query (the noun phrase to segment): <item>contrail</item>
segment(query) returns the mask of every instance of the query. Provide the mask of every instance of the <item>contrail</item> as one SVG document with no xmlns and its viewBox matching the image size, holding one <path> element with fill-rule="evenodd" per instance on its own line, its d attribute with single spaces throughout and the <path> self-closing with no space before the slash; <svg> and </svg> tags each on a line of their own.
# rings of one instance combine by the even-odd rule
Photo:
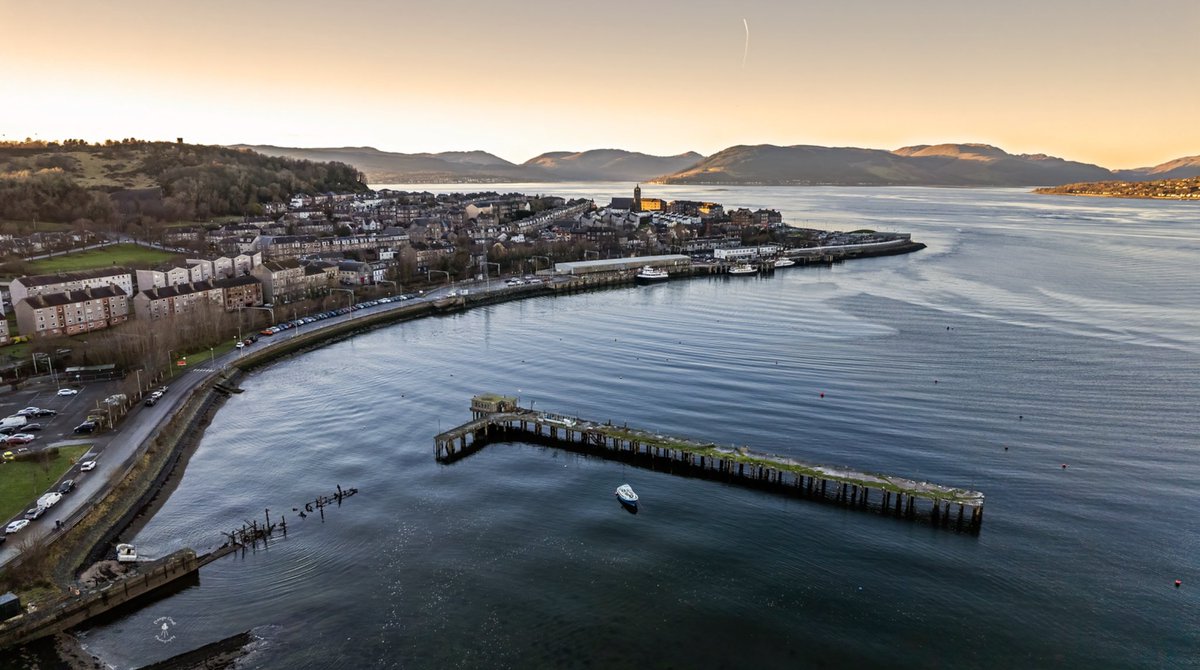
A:
<svg viewBox="0 0 1200 670">
<path fill-rule="evenodd" d="M 749 44 L 750 38 L 750 32 L 747 19 L 743 17 L 743 21 L 745 29 L 745 41 L 743 58 L 742 65 L 742 69 L 744 69 L 747 61 Z"/>
</svg>

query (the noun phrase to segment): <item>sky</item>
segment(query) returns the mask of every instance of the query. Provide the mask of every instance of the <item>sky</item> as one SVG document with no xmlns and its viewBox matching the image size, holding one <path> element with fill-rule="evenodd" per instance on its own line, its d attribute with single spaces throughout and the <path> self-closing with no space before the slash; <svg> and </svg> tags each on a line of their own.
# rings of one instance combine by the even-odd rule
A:
<svg viewBox="0 0 1200 670">
<path fill-rule="evenodd" d="M 1200 32 L 1200 1 L 1057 0 L 985 2 L 937 0 L 521 0 L 255 0 L 155 1 L 0 0 L 0 140 L 137 138 L 215 144 L 248 143 L 306 147 L 363 145 L 400 153 L 482 149 L 519 163 L 545 151 L 619 148 L 661 155 L 695 151 L 708 155 L 735 144 L 806 144 L 892 149 L 915 144 L 982 141 L 1015 153 L 1043 153 L 1115 168 L 1141 167 L 1200 153 L 1200 91 L 1195 44 Z"/>
</svg>

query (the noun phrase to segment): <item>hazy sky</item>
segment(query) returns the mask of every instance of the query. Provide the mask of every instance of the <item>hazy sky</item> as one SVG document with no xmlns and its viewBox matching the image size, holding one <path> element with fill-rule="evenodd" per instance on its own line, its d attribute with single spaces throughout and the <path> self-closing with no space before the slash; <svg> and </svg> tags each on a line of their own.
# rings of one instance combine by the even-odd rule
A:
<svg viewBox="0 0 1200 670">
<path fill-rule="evenodd" d="M 1142 166 L 1200 152 L 1200 85 L 1197 81 L 1200 1 L 1160 0 L 1154 3 L 1110 0 L 772 0 L 717 3 L 710 0 L 443 0 L 314 2 L 309 0 L 156 0 L 152 1 L 0 0 L 0 135 L 5 139 L 117 138 L 174 139 L 203 143 L 264 143 L 294 146 L 368 145 L 401 152 L 483 149 L 518 162 L 545 151 L 618 147 L 665 155 L 693 150 L 708 154 L 734 144 L 810 144 L 880 148 L 947 142 L 987 142 L 1015 153 L 1042 152 L 1117 168 Z M 743 18 L 751 30 L 747 54 Z"/>
</svg>

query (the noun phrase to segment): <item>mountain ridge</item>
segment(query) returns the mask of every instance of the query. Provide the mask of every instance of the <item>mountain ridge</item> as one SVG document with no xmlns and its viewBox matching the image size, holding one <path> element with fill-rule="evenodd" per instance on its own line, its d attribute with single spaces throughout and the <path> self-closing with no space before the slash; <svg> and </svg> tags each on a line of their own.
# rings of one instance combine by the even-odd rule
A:
<svg viewBox="0 0 1200 670">
<path fill-rule="evenodd" d="M 1200 176 L 1200 156 L 1185 156 L 1156 166 L 1118 170 L 1044 154 L 1012 154 L 987 143 L 916 144 L 892 150 L 854 147 L 827 147 L 816 145 L 734 145 L 707 157 L 695 152 L 658 156 L 618 149 L 544 152 L 518 165 L 483 150 L 404 154 L 367 147 L 295 148 L 266 145 L 232 145 L 270 155 L 347 163 L 365 173 L 370 183 L 456 183 L 608 181 L 691 184 L 720 184 L 1040 187 L 1111 180 L 1139 181 Z"/>
</svg>

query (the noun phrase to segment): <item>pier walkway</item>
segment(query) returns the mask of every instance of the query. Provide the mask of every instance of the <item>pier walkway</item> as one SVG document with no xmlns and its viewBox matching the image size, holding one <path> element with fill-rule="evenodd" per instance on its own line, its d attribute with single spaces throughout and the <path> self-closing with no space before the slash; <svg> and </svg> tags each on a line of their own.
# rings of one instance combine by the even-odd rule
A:
<svg viewBox="0 0 1200 670">
<path fill-rule="evenodd" d="M 442 463 L 455 462 L 492 442 L 526 440 L 640 465 L 777 491 L 909 519 L 928 519 L 933 525 L 978 533 L 982 523 L 985 496 L 980 492 L 894 476 L 814 464 L 787 457 L 758 453 L 746 448 L 732 448 L 616 425 L 517 407 L 514 397 L 485 394 L 473 397 L 471 405 L 473 421 L 435 436 L 435 458 Z"/>
</svg>

